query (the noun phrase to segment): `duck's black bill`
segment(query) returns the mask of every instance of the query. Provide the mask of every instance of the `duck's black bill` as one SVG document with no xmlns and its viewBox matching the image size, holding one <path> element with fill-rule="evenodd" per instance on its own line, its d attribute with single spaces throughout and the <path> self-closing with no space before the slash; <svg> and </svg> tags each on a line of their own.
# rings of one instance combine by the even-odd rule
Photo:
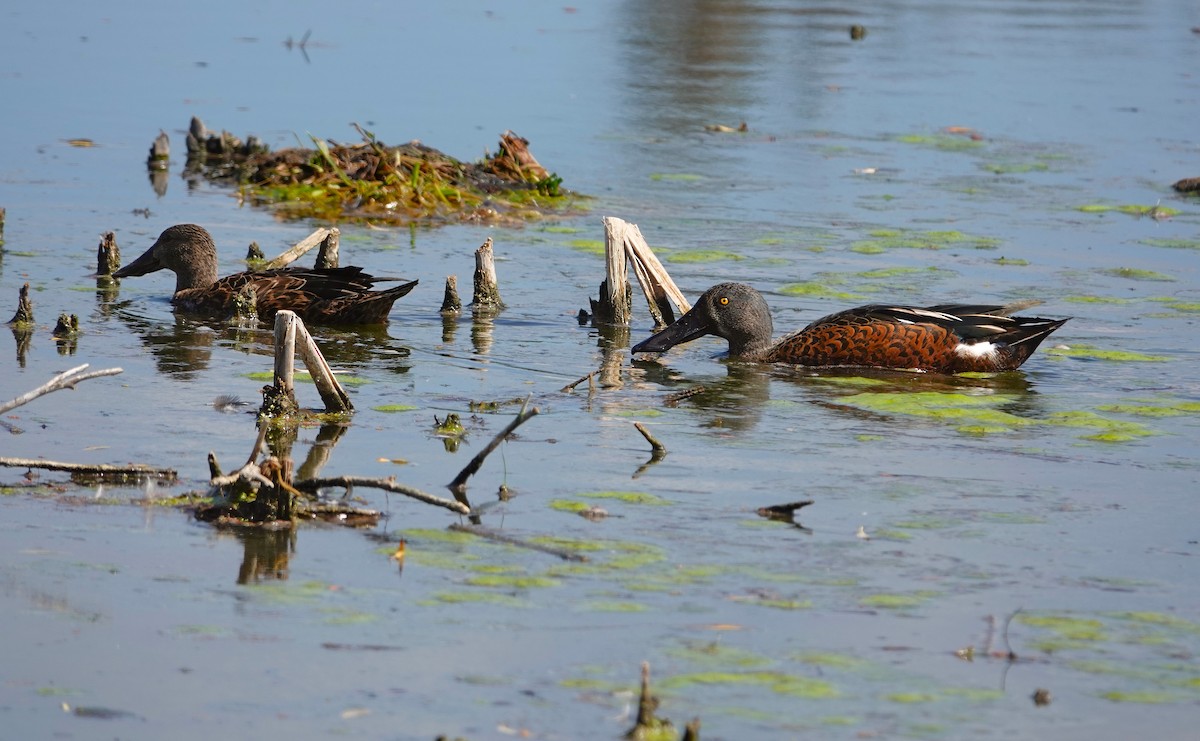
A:
<svg viewBox="0 0 1200 741">
<path fill-rule="evenodd" d="M 631 349 L 631 353 L 652 352 L 663 352 L 675 346 L 696 339 L 709 333 L 709 329 L 701 318 L 694 311 L 690 311 L 663 330 L 636 345 Z"/>
<path fill-rule="evenodd" d="M 154 256 L 154 247 L 152 247 L 133 261 L 112 274 L 114 278 L 120 278 L 143 275 L 163 269 L 164 265 Z"/>
</svg>

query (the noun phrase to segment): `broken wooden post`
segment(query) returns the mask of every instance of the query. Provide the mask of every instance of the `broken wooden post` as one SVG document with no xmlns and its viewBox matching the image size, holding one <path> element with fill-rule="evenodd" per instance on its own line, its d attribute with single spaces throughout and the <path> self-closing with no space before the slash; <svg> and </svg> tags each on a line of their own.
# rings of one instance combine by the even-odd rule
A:
<svg viewBox="0 0 1200 741">
<path fill-rule="evenodd" d="M 30 284 L 27 281 L 19 291 L 19 298 L 18 307 L 14 315 L 7 323 L 17 330 L 32 329 L 35 323 L 33 314 L 32 303 L 29 297 Z"/>
<path fill-rule="evenodd" d="M 631 288 L 628 277 L 628 263 L 633 263 L 634 273 L 645 296 L 656 327 L 666 326 L 674 320 L 672 302 L 684 314 L 690 305 L 648 245 L 637 226 L 615 217 L 605 217 L 603 221 L 605 230 L 606 280 L 600 285 L 600 299 L 591 303 L 594 323 L 628 326 L 631 314 Z M 614 291 L 613 286 L 620 286 L 624 290 Z"/>
<path fill-rule="evenodd" d="M 97 276 L 110 276 L 119 269 L 121 263 L 119 246 L 116 241 L 114 232 L 110 231 L 103 235 L 97 250 Z"/>
<path fill-rule="evenodd" d="M 473 309 L 490 309 L 499 310 L 504 308 L 504 304 L 499 293 L 494 261 L 492 237 L 488 237 L 475 254 L 476 263 L 474 277 Z"/>
<path fill-rule="evenodd" d="M 294 360 L 297 316 L 292 311 L 279 311 L 276 316 L 274 330 L 274 342 L 275 350 L 273 380 L 273 385 L 263 387 L 264 401 L 259 413 L 263 417 L 285 417 L 293 414 L 299 409 L 294 394 Z"/>
<path fill-rule="evenodd" d="M 327 233 L 320 243 L 320 248 L 315 263 L 316 269 L 326 269 L 337 268 L 339 265 L 339 254 L 340 232 L 338 228 L 334 227 L 329 229 Z"/>
<path fill-rule="evenodd" d="M 152 170 L 164 170 L 168 169 L 170 152 L 169 141 L 169 136 L 161 129 L 159 134 L 153 142 L 149 152 L 147 163 L 148 168 Z"/>
<path fill-rule="evenodd" d="M 259 416 L 281 417 L 293 414 L 298 410 L 294 389 L 294 356 L 299 353 L 325 405 L 325 411 L 331 413 L 351 412 L 354 408 L 348 396 L 336 379 L 331 369 L 303 323 L 293 311 L 281 310 L 276 314 L 274 331 L 275 347 L 274 384 L 263 388 L 264 402 Z"/>
<path fill-rule="evenodd" d="M 443 315 L 460 313 L 462 306 L 457 290 L 457 282 L 455 274 L 446 277 L 444 296 L 440 311 Z"/>
<path fill-rule="evenodd" d="M 264 263 L 266 259 L 264 254 L 260 246 L 255 240 L 249 244 L 245 260 L 249 266 Z"/>
<path fill-rule="evenodd" d="M 631 314 L 631 289 L 628 279 L 627 260 L 624 243 L 624 236 L 629 224 L 619 219 L 604 217 L 603 222 L 605 233 L 605 253 L 606 277 L 599 287 L 599 300 L 591 302 L 594 323 L 628 326 Z"/>
</svg>

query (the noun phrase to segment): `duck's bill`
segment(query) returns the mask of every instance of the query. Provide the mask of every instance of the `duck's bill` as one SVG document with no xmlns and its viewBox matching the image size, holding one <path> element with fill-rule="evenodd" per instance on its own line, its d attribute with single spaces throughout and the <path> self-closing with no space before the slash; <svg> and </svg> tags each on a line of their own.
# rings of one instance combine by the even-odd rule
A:
<svg viewBox="0 0 1200 741">
<path fill-rule="evenodd" d="M 152 247 L 130 263 L 113 273 L 113 277 L 120 278 L 143 275 L 163 269 L 164 265 L 154 256 L 154 247 Z"/>
<path fill-rule="evenodd" d="M 677 345 L 685 343 L 710 333 L 709 330 L 695 312 L 690 311 L 672 324 L 656 334 L 634 346 L 631 353 L 654 352 L 664 352 Z"/>
</svg>

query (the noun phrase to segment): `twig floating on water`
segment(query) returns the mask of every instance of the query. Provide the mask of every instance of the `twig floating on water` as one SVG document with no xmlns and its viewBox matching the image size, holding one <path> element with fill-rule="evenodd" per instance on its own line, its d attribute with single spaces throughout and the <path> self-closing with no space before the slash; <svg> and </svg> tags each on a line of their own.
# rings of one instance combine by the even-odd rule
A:
<svg viewBox="0 0 1200 741">
<path fill-rule="evenodd" d="M 641 422 L 634 422 L 634 426 L 651 445 L 653 453 L 660 455 L 665 455 L 667 451 L 664 445 L 654 437 L 651 434 Z"/>
<path fill-rule="evenodd" d="M 585 381 L 589 381 L 589 387 L 593 385 L 593 380 L 599 371 L 592 371 L 592 372 L 563 387 L 559 392 L 566 393 L 571 392 L 577 386 Z"/>
<path fill-rule="evenodd" d="M 448 528 L 455 532 L 467 533 L 486 539 L 553 555 L 564 560 L 582 562 L 589 561 L 585 555 L 568 550 L 531 542 L 517 537 L 501 533 L 489 528 L 478 525 L 451 524 Z"/>
<path fill-rule="evenodd" d="M 74 389 L 77 383 L 94 378 L 115 375 L 123 372 L 122 368 L 113 368 L 87 372 L 83 372 L 88 368 L 88 364 L 83 364 L 57 375 L 44 385 L 11 400 L 0 404 L 0 415 L 23 405 L 43 395 L 62 389 Z"/>
<path fill-rule="evenodd" d="M 39 459 L 27 459 L 0 457 L 0 466 L 23 468 L 35 468 L 64 471 L 74 473 L 104 475 L 138 476 L 149 475 L 162 479 L 175 480 L 178 474 L 174 469 L 160 468 L 142 464 L 117 465 L 97 464 L 83 464 L 51 461 Z"/>
<path fill-rule="evenodd" d="M 393 478 L 372 478 L 353 476 L 343 476 L 339 477 L 327 477 L 301 480 L 293 483 L 298 490 L 313 494 L 319 489 L 325 487 L 340 487 L 348 489 L 357 486 L 376 488 L 404 495 L 422 502 L 444 508 L 460 514 L 470 514 L 470 508 L 456 501 L 448 500 L 407 485 L 396 482 Z"/>
<path fill-rule="evenodd" d="M 491 442 L 470 461 L 447 487 L 458 497 L 465 498 L 466 490 L 466 482 L 469 477 L 477 472 L 488 455 L 510 434 L 518 427 L 526 421 L 539 413 L 539 409 L 535 407 L 527 410 L 528 399 L 526 399 L 516 418 L 499 433 L 495 436 Z"/>
</svg>

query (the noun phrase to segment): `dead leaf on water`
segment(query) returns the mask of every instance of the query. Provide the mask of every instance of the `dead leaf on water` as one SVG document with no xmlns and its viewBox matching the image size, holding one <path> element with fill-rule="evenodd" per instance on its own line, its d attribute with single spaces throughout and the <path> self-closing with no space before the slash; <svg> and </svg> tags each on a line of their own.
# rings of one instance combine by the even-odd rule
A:
<svg viewBox="0 0 1200 741">
<path fill-rule="evenodd" d="M 95 146 L 95 144 L 93 140 L 85 138 L 74 138 L 65 140 L 71 147 L 88 148 Z"/>
</svg>

